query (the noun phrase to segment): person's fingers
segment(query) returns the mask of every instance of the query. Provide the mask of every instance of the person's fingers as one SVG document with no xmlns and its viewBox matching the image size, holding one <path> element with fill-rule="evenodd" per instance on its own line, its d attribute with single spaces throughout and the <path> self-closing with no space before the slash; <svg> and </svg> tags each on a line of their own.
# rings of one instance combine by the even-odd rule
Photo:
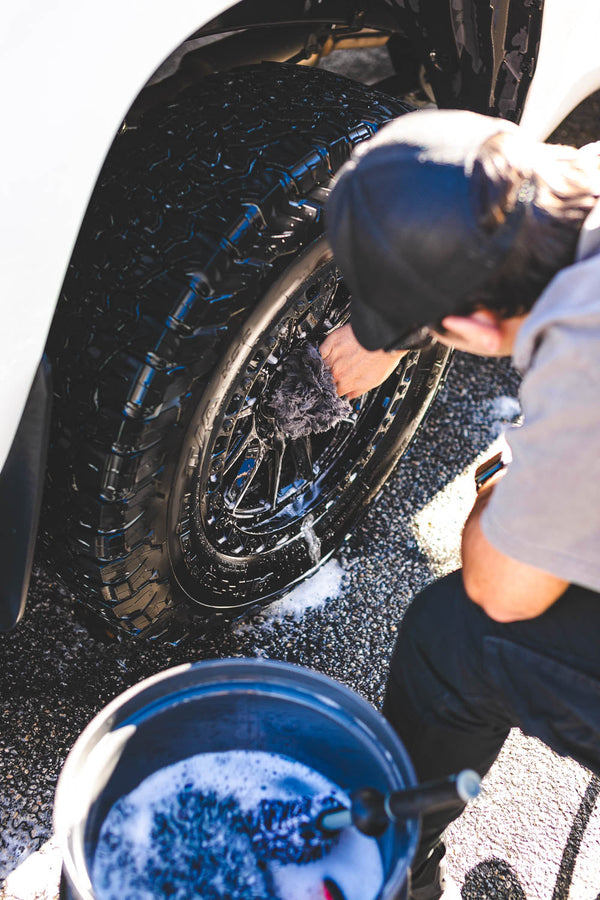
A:
<svg viewBox="0 0 600 900">
<path fill-rule="evenodd" d="M 352 387 L 343 377 L 337 377 L 332 373 L 334 382 L 338 395 L 342 397 L 346 395 L 347 393 Z"/>
<path fill-rule="evenodd" d="M 354 353 L 361 348 L 356 341 L 348 323 L 330 332 L 319 347 L 319 350 L 323 358 L 332 356 L 336 357 L 343 354 Z"/>
<path fill-rule="evenodd" d="M 321 356 L 325 361 L 331 353 L 333 348 L 333 343 L 330 339 L 329 335 L 318 348 Z"/>
<path fill-rule="evenodd" d="M 382 351 L 368 352 L 358 344 L 350 327 L 346 324 L 327 336 L 319 348 L 322 358 L 330 370 L 338 395 L 354 399 L 361 396 L 384 381 L 394 369 L 403 353 L 387 354 Z"/>
<path fill-rule="evenodd" d="M 339 396 L 345 396 L 349 399 L 354 399 L 365 392 L 365 387 L 361 382 L 350 376 L 346 376 L 345 378 L 342 378 L 337 381 L 334 379 Z"/>
<path fill-rule="evenodd" d="M 344 377 L 345 374 L 352 372 L 352 368 L 344 357 L 335 357 L 333 356 L 328 358 L 327 364 L 334 375 L 334 377 Z"/>
<path fill-rule="evenodd" d="M 342 396 L 355 387 L 354 380 L 351 374 L 347 372 L 344 368 L 334 366 L 331 371 L 332 376 L 339 394 Z"/>
<path fill-rule="evenodd" d="M 326 337 L 320 345 L 319 350 L 322 356 L 329 355 L 344 343 L 344 335 L 339 333 L 341 329 L 336 329 L 326 336 Z"/>
</svg>

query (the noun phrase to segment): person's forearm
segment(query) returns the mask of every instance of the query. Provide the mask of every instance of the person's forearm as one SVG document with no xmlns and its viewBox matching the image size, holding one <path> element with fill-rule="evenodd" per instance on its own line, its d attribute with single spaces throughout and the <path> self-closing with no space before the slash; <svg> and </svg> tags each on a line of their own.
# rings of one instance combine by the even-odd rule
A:
<svg viewBox="0 0 600 900">
<path fill-rule="evenodd" d="M 494 477 L 487 482 L 477 494 L 474 504 L 465 522 L 464 531 L 466 531 L 470 521 L 473 525 L 478 522 L 484 510 L 487 506 L 490 500 L 496 485 L 504 475 L 506 470 L 500 470 Z"/>
<path fill-rule="evenodd" d="M 488 484 L 477 495 L 475 502 L 465 522 L 463 529 L 461 544 L 461 555 L 463 578 L 466 592 L 473 601 L 483 606 L 485 602 L 487 586 L 485 582 L 483 561 L 481 557 L 481 540 L 482 534 L 480 522 L 482 513 L 488 504 L 493 492 L 494 484 Z"/>
<path fill-rule="evenodd" d="M 481 530 L 480 519 L 492 496 L 495 486 L 506 475 L 506 469 L 501 469 L 493 475 L 477 493 L 475 502 L 465 522 L 462 535 L 461 548 L 463 571 L 471 572 L 477 568 L 477 555 L 482 534 Z"/>
</svg>

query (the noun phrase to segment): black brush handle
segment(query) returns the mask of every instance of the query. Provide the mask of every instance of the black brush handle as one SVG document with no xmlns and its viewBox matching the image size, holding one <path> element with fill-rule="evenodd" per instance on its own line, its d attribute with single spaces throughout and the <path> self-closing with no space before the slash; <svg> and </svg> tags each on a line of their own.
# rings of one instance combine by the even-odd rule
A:
<svg viewBox="0 0 600 900">
<path fill-rule="evenodd" d="M 464 770 L 460 773 L 443 779 L 422 784 L 416 787 L 394 792 L 386 795 L 372 788 L 362 788 L 352 793 L 351 800 L 352 822 L 361 832 L 370 836 L 378 836 L 383 833 L 391 821 L 404 820 L 443 809 L 461 806 L 478 795 L 480 788 L 480 776 L 472 770 Z"/>
</svg>

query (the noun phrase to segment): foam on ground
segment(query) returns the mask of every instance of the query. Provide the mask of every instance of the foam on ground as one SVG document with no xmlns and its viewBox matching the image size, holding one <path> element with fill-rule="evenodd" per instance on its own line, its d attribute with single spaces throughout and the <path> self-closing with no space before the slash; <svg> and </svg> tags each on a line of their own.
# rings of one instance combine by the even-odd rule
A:
<svg viewBox="0 0 600 900">
<path fill-rule="evenodd" d="M 323 607 L 328 601 L 337 597 L 341 594 L 344 571 L 338 560 L 332 559 L 316 571 L 314 575 L 302 582 L 288 594 L 268 605 L 260 614 L 249 621 L 238 623 L 234 629 L 236 633 L 242 633 L 254 630 L 257 626 L 268 629 L 275 622 L 280 622 L 286 619 L 299 621 L 307 611 Z"/>
</svg>

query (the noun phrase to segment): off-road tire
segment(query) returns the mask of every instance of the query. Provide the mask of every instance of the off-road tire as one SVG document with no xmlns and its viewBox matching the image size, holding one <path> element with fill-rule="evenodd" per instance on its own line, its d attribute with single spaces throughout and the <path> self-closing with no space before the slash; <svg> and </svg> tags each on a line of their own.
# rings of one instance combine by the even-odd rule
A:
<svg viewBox="0 0 600 900">
<path fill-rule="evenodd" d="M 322 241 L 323 205 L 332 177 L 356 145 L 406 109 L 403 103 L 327 72 L 301 67 L 265 64 L 207 78 L 166 107 L 148 113 L 138 127 L 119 134 L 102 170 L 70 265 L 48 345 L 53 371 L 55 400 L 44 519 L 45 543 L 62 577 L 79 597 L 114 625 L 140 636 L 162 635 L 190 611 L 240 609 L 280 593 L 333 552 L 401 455 L 435 394 L 448 357 L 443 348 L 409 356 L 389 384 L 354 406 L 356 422 L 363 422 L 359 454 L 351 461 L 352 424 L 337 438 L 349 481 L 328 487 L 328 509 L 308 501 L 311 477 L 304 458 L 300 463 L 299 497 L 304 505 L 295 519 L 286 506 L 287 540 L 274 541 L 264 501 L 254 498 L 257 520 L 243 509 L 241 532 L 227 543 L 240 509 L 230 502 L 227 522 L 212 534 L 204 497 L 224 496 L 227 485 L 211 495 L 221 453 L 232 453 L 223 434 L 239 427 L 235 411 L 274 376 L 278 358 L 307 332 L 311 303 L 326 307 L 323 291 L 344 289 Z M 337 323 L 348 312 L 342 297 L 336 308 Z"/>
</svg>

